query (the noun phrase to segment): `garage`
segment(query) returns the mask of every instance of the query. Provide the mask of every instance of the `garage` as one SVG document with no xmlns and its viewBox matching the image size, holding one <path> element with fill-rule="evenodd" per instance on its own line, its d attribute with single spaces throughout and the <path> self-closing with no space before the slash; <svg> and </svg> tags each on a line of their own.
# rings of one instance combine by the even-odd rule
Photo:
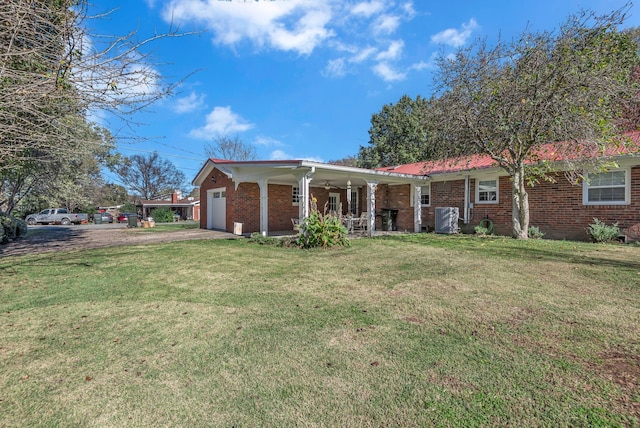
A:
<svg viewBox="0 0 640 428">
<path fill-rule="evenodd" d="M 207 214 L 207 229 L 217 229 L 226 230 L 226 188 L 218 188 L 216 189 L 207 190 L 208 201 Z"/>
</svg>

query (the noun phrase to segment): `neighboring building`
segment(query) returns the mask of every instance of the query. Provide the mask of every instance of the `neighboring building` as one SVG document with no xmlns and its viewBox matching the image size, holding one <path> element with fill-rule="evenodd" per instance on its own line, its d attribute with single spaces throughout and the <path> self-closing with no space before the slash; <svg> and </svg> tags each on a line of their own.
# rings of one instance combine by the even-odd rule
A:
<svg viewBox="0 0 640 428">
<path fill-rule="evenodd" d="M 445 161 L 416 163 L 372 170 L 297 160 L 269 161 L 235 161 L 208 159 L 193 181 L 193 185 L 200 186 L 200 199 L 202 203 L 201 228 L 225 230 L 232 233 L 240 223 L 244 233 L 260 232 L 264 234 L 292 230 L 292 224 L 308 215 L 308 201 L 313 195 L 320 211 L 332 211 L 341 215 L 366 216 L 369 236 L 377 230 L 428 231 L 452 232 L 458 229 L 470 232 L 484 219 L 490 220 L 496 234 L 512 235 L 512 194 L 510 178 L 489 156 L 472 156 Z M 617 168 L 600 173 L 589 172 L 590 182 L 570 183 L 561 170 L 552 175 L 553 181 L 543 181 L 527 188 L 530 206 L 530 225 L 538 226 L 547 238 L 579 240 L 588 239 L 586 228 L 596 218 L 608 224 L 616 223 L 623 229 L 640 223 L 640 133 L 629 134 L 635 146 L 610 150 L 605 155 L 617 164 Z M 540 158 L 551 162 L 563 160 L 551 144 Z M 453 219 L 453 228 L 442 227 Z M 449 216 L 456 211 L 458 217 Z"/>
<path fill-rule="evenodd" d="M 181 198 L 179 193 L 175 192 L 165 199 L 151 200 L 141 200 L 136 205 L 143 218 L 153 217 L 153 210 L 157 208 L 168 208 L 181 220 L 189 220 L 200 221 L 200 200 L 191 197 L 187 198 Z"/>
</svg>

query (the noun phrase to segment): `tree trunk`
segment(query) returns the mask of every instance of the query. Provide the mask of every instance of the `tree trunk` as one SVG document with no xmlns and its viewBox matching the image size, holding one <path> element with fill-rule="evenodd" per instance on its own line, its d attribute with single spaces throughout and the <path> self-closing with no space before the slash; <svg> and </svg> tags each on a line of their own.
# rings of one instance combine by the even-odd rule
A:
<svg viewBox="0 0 640 428">
<path fill-rule="evenodd" d="M 528 194 L 525 187 L 525 182 L 524 165 L 520 165 L 517 169 L 512 178 L 512 234 L 515 239 L 528 239 L 529 217 L 529 211 Z"/>
</svg>

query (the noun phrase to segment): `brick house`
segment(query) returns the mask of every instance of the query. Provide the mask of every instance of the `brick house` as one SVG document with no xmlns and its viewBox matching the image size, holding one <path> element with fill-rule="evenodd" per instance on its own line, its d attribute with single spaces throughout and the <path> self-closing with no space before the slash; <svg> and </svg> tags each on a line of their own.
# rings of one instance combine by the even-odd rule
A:
<svg viewBox="0 0 640 428">
<path fill-rule="evenodd" d="M 201 213 L 200 228 L 217 229 L 233 232 L 240 223 L 244 234 L 259 232 L 265 235 L 276 232 L 293 230 L 293 223 L 309 215 L 309 201 L 311 197 L 316 198 L 319 211 L 331 211 L 340 215 L 366 218 L 367 231 L 371 236 L 377 231 L 389 228 L 397 230 L 421 231 L 421 206 L 413 202 L 420 199 L 420 190 L 429 178 L 420 174 L 407 174 L 333 165 L 302 160 L 262 161 L 232 161 L 216 159 L 208 159 L 191 183 L 200 187 Z"/>
<path fill-rule="evenodd" d="M 192 184 L 200 187 L 201 213 L 200 228 L 219 229 L 233 232 L 235 223 L 242 223 L 244 233 L 260 232 L 266 235 L 271 232 L 292 230 L 292 220 L 308 216 L 308 199 L 315 196 L 320 212 L 325 207 L 342 215 L 350 212 L 353 216 L 366 215 L 369 235 L 374 235 L 376 230 L 425 231 L 443 231 L 442 224 L 453 226 L 443 230 L 448 233 L 458 230 L 470 232 L 481 222 L 490 221 L 496 234 L 511 236 L 512 196 L 510 176 L 488 156 L 479 155 L 443 161 L 414 163 L 372 170 L 297 160 L 243 162 L 209 159 L 198 173 Z M 571 183 L 560 170 L 550 175 L 554 180 L 541 182 L 527 188 L 530 205 L 530 225 L 538 226 L 548 239 L 587 240 L 586 230 L 595 217 L 608 224 L 617 223 L 623 229 L 640 223 L 640 132 L 628 134 L 631 144 L 609 149 L 604 156 L 617 164 L 615 168 L 599 173 L 585 171 L 591 180 Z M 558 162 L 575 155 L 576 150 L 563 153 L 560 145 L 548 145 L 538 158 L 551 162 Z M 392 213 L 392 223 L 384 216 L 385 212 Z"/>
<path fill-rule="evenodd" d="M 167 208 L 173 212 L 180 220 L 189 220 L 200 221 L 200 200 L 195 198 L 181 198 L 180 194 L 175 192 L 163 199 L 145 200 L 140 200 L 136 205 L 143 218 L 152 217 L 153 215 L 153 210 L 157 208 Z"/>
<path fill-rule="evenodd" d="M 541 181 L 533 186 L 527 186 L 530 209 L 530 225 L 539 227 L 546 237 L 554 239 L 588 240 L 587 228 L 596 218 L 608 224 L 617 223 L 621 230 L 640 223 L 640 132 L 626 134 L 629 144 L 608 148 L 603 157 L 617 166 L 601 173 L 585 171 L 589 178 L 588 182 L 581 179 L 572 184 L 561 170 L 551 174 L 552 181 Z M 438 207 L 452 207 L 458 210 L 461 230 L 471 232 L 484 219 L 490 220 L 494 228 L 494 233 L 510 236 L 512 227 L 512 194 L 510 176 L 489 157 L 478 155 L 444 161 L 415 163 L 380 169 L 407 174 L 428 174 L 429 182 L 422 188 L 423 202 L 421 215 L 423 229 L 434 230 Z M 571 155 L 576 162 L 580 160 L 575 150 L 563 153 L 561 144 L 550 144 L 540 150 L 539 159 L 558 163 Z"/>
</svg>

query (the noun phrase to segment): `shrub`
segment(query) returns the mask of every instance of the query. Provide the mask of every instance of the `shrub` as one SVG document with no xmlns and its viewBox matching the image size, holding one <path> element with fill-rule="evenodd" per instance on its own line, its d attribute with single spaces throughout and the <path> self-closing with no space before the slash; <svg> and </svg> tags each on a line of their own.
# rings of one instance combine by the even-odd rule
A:
<svg viewBox="0 0 640 428">
<path fill-rule="evenodd" d="M 172 222 L 174 221 L 174 213 L 170 209 L 165 207 L 160 207 L 162 208 L 157 208 L 153 210 L 151 214 L 155 222 L 163 223 Z"/>
<path fill-rule="evenodd" d="M 325 248 L 337 246 L 349 246 L 348 231 L 338 216 L 331 214 L 326 214 L 326 206 L 325 209 L 325 214 L 321 214 L 317 209 L 315 198 L 311 198 L 310 204 L 311 206 L 311 212 L 309 216 L 303 220 L 299 227 L 297 243 L 301 248 L 314 248 L 318 247 Z"/>
<path fill-rule="evenodd" d="M 20 237 L 25 235 L 27 231 L 27 227 L 26 223 L 22 220 L 9 216 L 2 214 L 0 217 L 0 223 L 2 231 L 0 235 L 0 244 L 5 244 L 12 240 L 18 239 Z"/>
<path fill-rule="evenodd" d="M 540 230 L 537 226 L 530 226 L 528 229 L 528 234 L 529 238 L 536 239 L 542 239 L 545 234 L 545 233 Z"/>
<path fill-rule="evenodd" d="M 260 232 L 255 232 L 250 235 L 249 242 L 254 243 L 261 245 L 279 246 L 283 246 L 283 241 L 277 237 L 263 236 Z"/>
<path fill-rule="evenodd" d="M 493 223 L 490 219 L 486 218 L 483 218 L 478 225 L 474 227 L 474 229 L 475 233 L 482 236 L 491 235 L 493 232 L 493 227 L 494 229 Z"/>
<path fill-rule="evenodd" d="M 590 224 L 587 231 L 590 237 L 593 242 L 601 243 L 610 242 L 617 239 L 620 235 L 620 230 L 618 227 L 618 222 L 611 225 L 608 225 L 596 218 L 594 218 L 594 223 Z"/>
</svg>

